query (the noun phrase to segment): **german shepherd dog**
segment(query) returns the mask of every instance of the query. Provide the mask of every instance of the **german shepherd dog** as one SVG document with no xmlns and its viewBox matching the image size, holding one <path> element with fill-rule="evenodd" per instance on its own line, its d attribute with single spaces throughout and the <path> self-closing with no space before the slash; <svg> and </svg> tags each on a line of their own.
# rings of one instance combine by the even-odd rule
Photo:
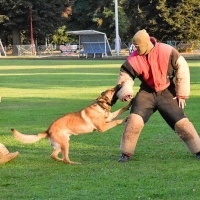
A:
<svg viewBox="0 0 200 200">
<path fill-rule="evenodd" d="M 100 132 L 104 132 L 118 125 L 122 124 L 126 120 L 120 119 L 114 119 L 129 109 L 130 105 L 129 104 L 122 108 L 112 113 L 111 112 L 111 107 L 115 104 L 118 99 L 116 94 L 120 89 L 122 85 L 118 85 L 113 88 L 107 90 L 101 93 L 101 94 L 92 104 L 85 108 L 77 112 L 69 113 L 55 120 L 49 127 L 46 131 L 40 133 L 35 135 L 23 134 L 14 129 L 11 130 L 15 138 L 19 141 L 23 143 L 34 143 L 38 141 L 43 138 L 49 138 L 50 142 L 54 149 L 51 156 L 54 160 L 61 161 L 68 164 L 79 164 L 81 163 L 71 161 L 69 158 L 69 141 L 71 135 L 77 135 L 81 134 L 90 133 L 96 130 Z M 63 158 L 59 158 L 58 155 L 61 151 L 62 157 Z"/>
</svg>

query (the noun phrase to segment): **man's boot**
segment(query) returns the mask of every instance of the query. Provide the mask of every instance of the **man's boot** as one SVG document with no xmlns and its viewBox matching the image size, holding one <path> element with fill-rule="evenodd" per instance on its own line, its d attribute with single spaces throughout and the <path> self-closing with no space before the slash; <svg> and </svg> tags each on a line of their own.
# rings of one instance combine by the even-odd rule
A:
<svg viewBox="0 0 200 200">
<path fill-rule="evenodd" d="M 10 153 L 4 145 L 0 143 L 0 164 L 2 164 L 10 161 L 17 157 L 19 153 L 18 151 L 13 153 Z"/>
<path fill-rule="evenodd" d="M 175 130 L 176 132 L 179 136 L 184 142 L 190 151 L 191 153 L 196 154 L 196 158 L 199 159 L 200 159 L 200 138 L 192 123 L 186 118 L 184 118 L 180 120 L 175 124 Z"/>
<path fill-rule="evenodd" d="M 121 162 L 125 162 L 129 160 L 133 154 L 136 147 L 137 142 L 139 138 L 141 132 L 144 126 L 144 123 L 142 117 L 136 114 L 130 114 L 128 118 L 128 120 L 125 127 L 121 140 L 120 151 L 121 149 L 122 154 L 119 160 L 117 161 Z"/>
</svg>

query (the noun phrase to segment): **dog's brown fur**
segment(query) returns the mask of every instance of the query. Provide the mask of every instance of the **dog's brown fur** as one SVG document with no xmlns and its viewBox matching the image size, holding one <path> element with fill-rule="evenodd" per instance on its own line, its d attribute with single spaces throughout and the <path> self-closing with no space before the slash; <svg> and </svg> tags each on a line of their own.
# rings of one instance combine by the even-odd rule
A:
<svg viewBox="0 0 200 200">
<path fill-rule="evenodd" d="M 116 93 L 119 89 L 119 85 L 114 88 L 108 89 L 99 96 L 94 103 L 78 112 L 73 112 L 65 115 L 59 118 L 53 122 L 50 126 L 47 131 L 34 135 L 23 134 L 14 129 L 11 130 L 17 140 L 26 143 L 33 143 L 43 138 L 49 137 L 51 144 L 54 148 L 53 152 L 50 157 L 58 161 L 62 161 L 69 164 L 80 164 L 75 162 L 74 162 L 69 159 L 69 145 L 70 135 L 76 135 L 93 132 L 93 131 L 97 130 L 100 132 L 104 132 L 116 126 L 121 124 L 125 120 L 119 119 L 114 119 L 130 108 L 130 104 L 112 113 L 110 112 L 112 104 L 113 99 L 116 98 Z M 57 156 L 61 152 L 62 154 L 62 159 Z"/>
</svg>

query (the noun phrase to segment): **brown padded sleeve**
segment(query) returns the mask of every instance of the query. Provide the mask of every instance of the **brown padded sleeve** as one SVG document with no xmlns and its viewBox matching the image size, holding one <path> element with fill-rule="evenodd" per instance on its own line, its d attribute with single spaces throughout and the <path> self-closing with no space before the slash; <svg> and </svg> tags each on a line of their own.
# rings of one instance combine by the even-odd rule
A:
<svg viewBox="0 0 200 200">
<path fill-rule="evenodd" d="M 176 96 L 180 98 L 184 98 L 185 99 L 189 97 L 190 93 L 190 74 L 188 65 L 186 61 L 183 56 L 180 56 L 177 60 L 176 64 L 177 68 L 176 73 L 176 79 L 175 83 L 176 87 Z"/>
</svg>

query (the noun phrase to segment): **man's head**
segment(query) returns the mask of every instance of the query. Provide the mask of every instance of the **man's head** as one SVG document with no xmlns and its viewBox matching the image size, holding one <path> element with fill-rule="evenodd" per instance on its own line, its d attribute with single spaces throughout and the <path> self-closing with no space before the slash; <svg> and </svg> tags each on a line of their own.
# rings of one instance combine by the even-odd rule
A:
<svg viewBox="0 0 200 200">
<path fill-rule="evenodd" d="M 138 31 L 133 37 L 133 43 L 137 49 L 139 55 L 146 55 L 150 52 L 153 47 L 152 43 L 151 43 L 149 34 L 147 33 L 145 29 Z"/>
</svg>

